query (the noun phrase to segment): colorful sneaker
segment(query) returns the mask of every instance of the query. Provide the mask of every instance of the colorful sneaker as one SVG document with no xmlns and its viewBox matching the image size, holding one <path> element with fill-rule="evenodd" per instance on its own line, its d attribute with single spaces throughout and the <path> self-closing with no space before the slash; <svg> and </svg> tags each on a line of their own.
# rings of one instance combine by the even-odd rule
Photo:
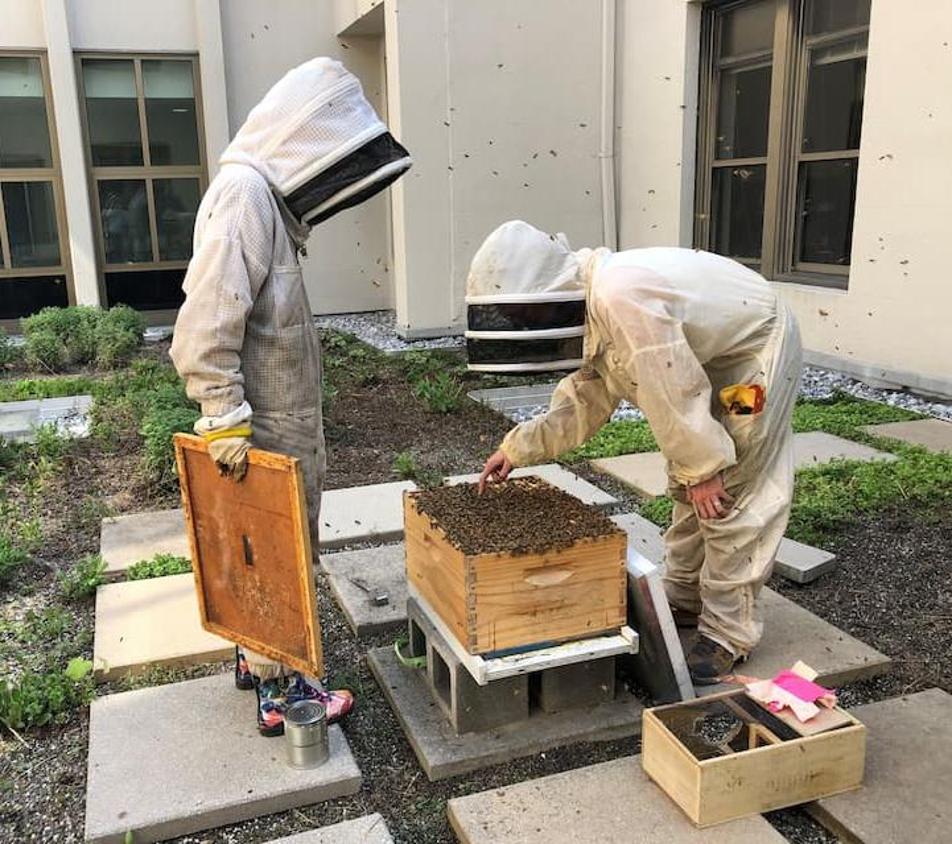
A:
<svg viewBox="0 0 952 844">
<path fill-rule="evenodd" d="M 235 685 L 238 690 L 250 690 L 254 688 L 254 681 L 245 656 L 242 650 L 236 644 L 235 651 Z"/>
<path fill-rule="evenodd" d="M 287 690 L 282 680 L 257 681 L 254 686 L 256 691 L 258 704 L 257 717 L 258 728 L 261 735 L 270 737 L 283 735 L 284 731 L 284 715 L 288 702 Z"/>
<path fill-rule="evenodd" d="M 316 700 L 325 706 L 327 720 L 329 724 L 339 721 L 353 710 L 355 703 L 353 693 L 346 689 L 329 691 L 322 690 L 310 684 L 302 674 L 296 672 L 292 676 L 287 695 L 287 703 L 291 704 L 300 700 Z"/>
</svg>

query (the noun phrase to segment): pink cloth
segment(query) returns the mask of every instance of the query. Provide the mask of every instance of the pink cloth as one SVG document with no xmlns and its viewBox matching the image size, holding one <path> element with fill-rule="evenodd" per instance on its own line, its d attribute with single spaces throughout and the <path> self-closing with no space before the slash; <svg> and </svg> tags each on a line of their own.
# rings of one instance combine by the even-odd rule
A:
<svg viewBox="0 0 952 844">
<path fill-rule="evenodd" d="M 799 699 L 810 702 L 814 702 L 834 693 L 833 692 L 789 670 L 783 670 L 772 679 L 773 684 L 782 688 Z"/>
<path fill-rule="evenodd" d="M 836 696 L 834 692 L 815 683 L 792 671 L 786 670 L 777 674 L 773 680 L 751 681 L 747 678 L 745 684 L 749 695 L 754 699 L 764 704 L 770 711 L 778 712 L 788 707 L 802 723 L 814 717 L 820 712 L 817 703 L 827 707 L 836 706 Z"/>
</svg>

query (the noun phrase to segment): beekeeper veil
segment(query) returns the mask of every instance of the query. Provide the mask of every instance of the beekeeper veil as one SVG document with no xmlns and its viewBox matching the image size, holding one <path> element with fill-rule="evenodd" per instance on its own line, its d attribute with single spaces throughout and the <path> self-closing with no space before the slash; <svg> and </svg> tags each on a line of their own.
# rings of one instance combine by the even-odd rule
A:
<svg viewBox="0 0 952 844">
<path fill-rule="evenodd" d="M 469 370 L 508 373 L 576 369 L 582 365 L 585 327 L 586 293 L 580 262 L 563 234 L 549 235 L 522 221 L 506 222 L 489 235 L 473 259 L 466 287 L 467 323 L 466 337 Z"/>
<path fill-rule="evenodd" d="M 338 61 L 317 57 L 289 71 L 254 108 L 221 158 L 221 164 L 236 163 L 248 165 L 260 171 L 297 221 L 312 226 L 378 193 L 409 169 L 412 162 L 407 150 L 394 139 L 364 96 L 359 80 Z"/>
</svg>

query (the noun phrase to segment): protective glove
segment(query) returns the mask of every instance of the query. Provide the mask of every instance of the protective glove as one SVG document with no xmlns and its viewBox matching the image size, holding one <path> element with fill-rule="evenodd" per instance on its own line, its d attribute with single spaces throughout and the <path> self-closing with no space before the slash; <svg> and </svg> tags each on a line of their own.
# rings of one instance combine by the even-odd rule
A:
<svg viewBox="0 0 952 844">
<path fill-rule="evenodd" d="M 250 426 L 245 425 L 204 434 L 204 438 L 208 445 L 208 452 L 216 464 L 220 474 L 230 476 L 236 481 L 242 481 L 247 471 L 247 454 L 251 446 L 249 438 L 252 432 Z"/>
</svg>

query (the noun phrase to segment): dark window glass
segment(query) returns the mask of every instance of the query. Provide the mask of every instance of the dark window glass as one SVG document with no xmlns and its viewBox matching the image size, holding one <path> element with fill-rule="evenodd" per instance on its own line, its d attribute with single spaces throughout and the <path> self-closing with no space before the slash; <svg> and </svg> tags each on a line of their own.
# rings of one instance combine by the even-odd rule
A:
<svg viewBox="0 0 952 844">
<path fill-rule="evenodd" d="M 22 277 L 4 279 L 0 280 L 0 319 L 16 319 L 30 315 L 45 307 L 64 307 L 68 305 L 68 295 L 65 276 L 54 276 Z"/>
<path fill-rule="evenodd" d="M 200 185 L 198 179 L 178 178 L 180 179 L 155 179 L 153 185 L 159 253 L 160 260 L 186 260 L 191 257 L 192 247 L 192 238 L 196 213 L 200 199 Z"/>
<path fill-rule="evenodd" d="M 713 251 L 735 258 L 758 259 L 761 254 L 765 177 L 765 165 L 743 167 L 723 167 L 714 169 L 712 200 L 711 238 Z"/>
<path fill-rule="evenodd" d="M 869 24 L 871 0 L 810 0 L 807 16 L 807 32 L 812 35 L 836 31 Z"/>
<path fill-rule="evenodd" d="M 799 224 L 797 254 L 799 262 L 848 265 L 850 261 L 856 182 L 857 159 L 803 162 L 800 166 L 798 189 L 798 208 Z"/>
<path fill-rule="evenodd" d="M 107 264 L 149 262 L 153 260 L 145 180 L 105 180 L 98 183 L 105 256 Z"/>
<path fill-rule="evenodd" d="M 142 60 L 142 71 L 151 161 L 152 165 L 181 165 L 196 164 L 200 162 L 196 109 L 193 86 L 193 69 L 191 61 L 173 60 Z"/>
<path fill-rule="evenodd" d="M 517 331 L 577 327 L 585 324 L 586 302 L 582 301 L 510 304 L 469 305 L 467 309 L 468 315 L 468 329 L 475 331 Z"/>
<path fill-rule="evenodd" d="M 717 159 L 757 157 L 766 155 L 770 98 L 771 66 L 721 71 L 715 155 Z"/>
<path fill-rule="evenodd" d="M 8 182 L 2 185 L 3 202 L 10 245 L 12 267 L 55 267 L 61 263 L 54 196 L 52 183 L 44 181 Z"/>
<path fill-rule="evenodd" d="M 88 128 L 93 166 L 134 166 L 143 164 L 143 157 L 136 89 L 134 64 L 132 60 L 94 59 L 84 59 L 82 64 Z"/>
<path fill-rule="evenodd" d="M 583 337 L 558 339 L 518 340 L 493 340 L 467 339 L 467 355 L 470 363 L 481 364 L 539 363 L 580 360 L 583 355 Z"/>
<path fill-rule="evenodd" d="M 140 310 L 169 310 L 178 308 L 184 301 L 182 286 L 186 270 L 182 268 L 175 269 L 126 271 L 105 273 L 106 298 L 109 305 L 124 304 Z"/>
<path fill-rule="evenodd" d="M 860 139 L 866 70 L 865 42 L 866 38 L 812 51 L 809 74 L 802 146 L 804 152 L 858 149 Z"/>
<path fill-rule="evenodd" d="M 720 56 L 725 57 L 734 57 L 772 50 L 774 35 L 774 24 L 776 3 L 772 0 L 760 0 L 760 2 L 745 4 L 723 14 L 720 43 Z"/>
<path fill-rule="evenodd" d="M 34 57 L 0 57 L 0 168 L 52 168 L 52 155 L 48 127 L 43 76 L 39 59 Z"/>
</svg>

